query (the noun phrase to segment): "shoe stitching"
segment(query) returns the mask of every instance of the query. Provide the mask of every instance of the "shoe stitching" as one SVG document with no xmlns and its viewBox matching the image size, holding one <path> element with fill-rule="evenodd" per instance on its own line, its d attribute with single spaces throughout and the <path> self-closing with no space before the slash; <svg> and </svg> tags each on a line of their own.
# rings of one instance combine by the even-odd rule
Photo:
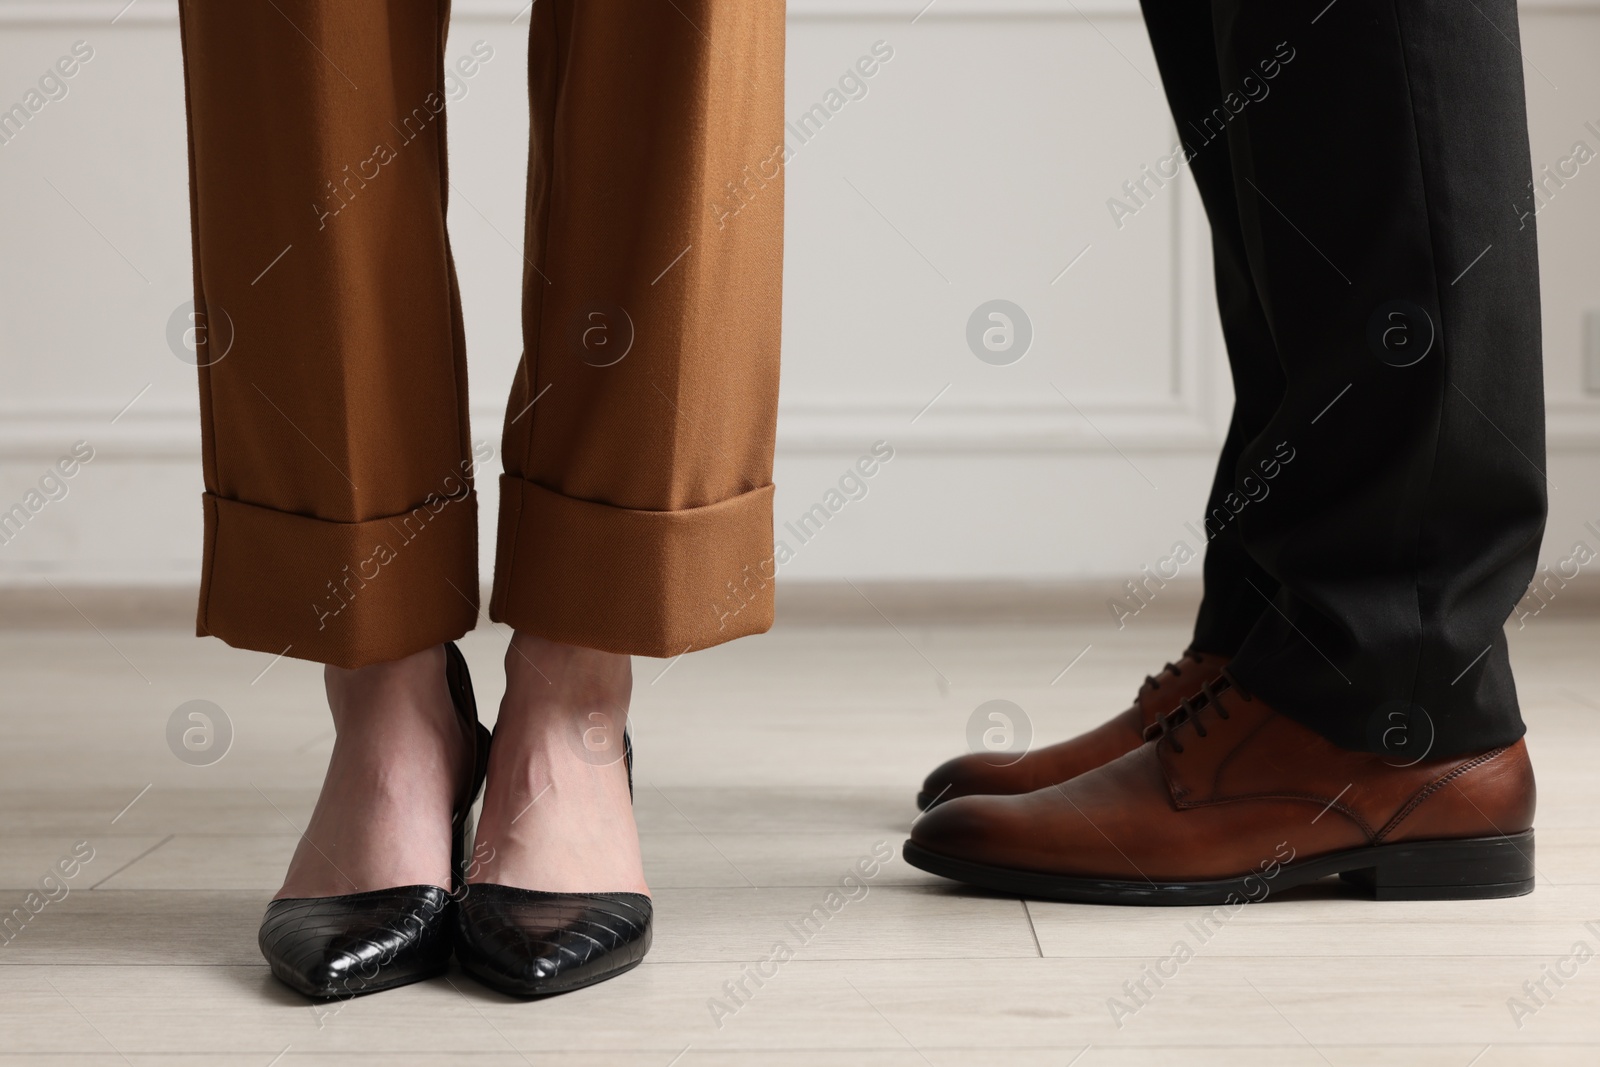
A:
<svg viewBox="0 0 1600 1067">
<path fill-rule="evenodd" d="M 1491 761 L 1509 750 L 1509 746 L 1504 746 L 1474 758 L 1458 767 L 1419 790 L 1405 806 L 1391 818 L 1379 833 L 1377 840 L 1381 840 L 1390 834 L 1424 802 L 1437 792 L 1445 785 L 1468 771 Z"/>
</svg>

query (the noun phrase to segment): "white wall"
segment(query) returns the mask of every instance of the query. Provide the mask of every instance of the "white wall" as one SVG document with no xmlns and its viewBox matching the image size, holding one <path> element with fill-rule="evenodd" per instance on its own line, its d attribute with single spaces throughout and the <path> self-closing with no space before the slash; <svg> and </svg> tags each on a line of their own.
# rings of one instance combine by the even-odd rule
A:
<svg viewBox="0 0 1600 1067">
<path fill-rule="evenodd" d="M 1124 181 L 1169 152 L 1173 136 L 1136 4 L 1121 0 L 939 0 L 913 21 L 927 0 L 790 0 L 788 114 L 798 117 L 879 39 L 895 49 L 862 98 L 848 103 L 790 163 L 784 367 L 777 506 L 780 524 L 817 502 L 853 458 L 884 438 L 897 457 L 784 571 L 801 578 L 1122 577 L 1163 556 L 1201 506 L 1230 402 L 1198 204 L 1183 177 L 1118 230 L 1105 205 Z M 201 487 L 194 371 L 168 351 L 167 319 L 190 296 L 182 87 L 175 9 L 170 0 L 0 0 L 0 106 L 7 107 L 79 39 L 95 48 L 64 99 L 48 104 L 0 156 L 0 511 L 19 498 L 75 440 L 91 441 L 97 456 L 0 554 L 0 583 L 194 583 L 198 567 Z M 502 397 L 520 348 L 517 318 L 526 120 L 523 0 L 457 0 L 450 56 L 487 40 L 496 53 L 451 109 L 452 226 L 467 315 L 475 436 L 497 443 Z M 1584 392 L 1584 314 L 1600 307 L 1600 167 L 1583 168 L 1541 216 L 1554 511 L 1546 555 L 1559 559 L 1600 515 L 1600 393 Z M 1600 63 L 1600 1 L 1523 5 L 1535 166 L 1562 158 L 1580 138 L 1600 150 Z M 978 304 L 999 297 L 1023 306 L 1036 329 L 1032 351 L 1013 366 L 984 365 L 966 347 L 966 321 Z M 490 559 L 494 481 L 484 478 L 484 560 Z"/>
</svg>

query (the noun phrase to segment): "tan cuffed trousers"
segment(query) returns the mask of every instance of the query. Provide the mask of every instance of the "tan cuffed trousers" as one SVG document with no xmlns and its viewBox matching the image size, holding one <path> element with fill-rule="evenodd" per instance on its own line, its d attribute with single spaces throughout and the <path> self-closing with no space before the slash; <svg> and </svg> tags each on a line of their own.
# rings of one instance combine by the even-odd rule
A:
<svg viewBox="0 0 1600 1067">
<path fill-rule="evenodd" d="M 205 550 L 197 630 L 241 647 L 351 667 L 399 658 L 472 629 L 479 614 L 474 469 L 478 463 L 469 434 L 465 342 L 448 234 L 444 54 L 448 4 L 442 0 L 182 0 L 205 485 Z M 623 653 L 670 656 L 767 629 L 772 619 L 772 461 L 781 310 L 784 9 L 783 0 L 539 0 L 531 7 L 531 117 L 523 306 L 524 352 L 506 414 L 492 619 L 554 640 Z"/>
</svg>

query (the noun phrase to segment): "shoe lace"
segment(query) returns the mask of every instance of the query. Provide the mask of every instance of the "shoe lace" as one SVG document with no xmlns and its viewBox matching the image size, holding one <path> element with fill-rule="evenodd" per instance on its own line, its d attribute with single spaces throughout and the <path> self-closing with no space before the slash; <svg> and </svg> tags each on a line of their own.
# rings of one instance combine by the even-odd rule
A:
<svg viewBox="0 0 1600 1067">
<path fill-rule="evenodd" d="M 1209 736 L 1200 711 L 1208 706 L 1224 721 L 1232 716 L 1218 698 L 1220 694 L 1231 689 L 1243 700 L 1250 701 L 1254 698 L 1226 672 L 1203 684 L 1200 693 L 1183 701 L 1172 711 L 1159 713 L 1146 735 L 1146 740 L 1167 741 L 1175 753 L 1181 754 L 1185 749 L 1174 733 L 1176 727 L 1187 721 L 1193 724 L 1196 735 L 1202 739 Z"/>
<path fill-rule="evenodd" d="M 1167 662 L 1159 674 L 1145 676 L 1145 685 L 1151 690 L 1158 690 L 1161 686 L 1161 679 L 1170 674 L 1174 678 L 1183 676 L 1183 668 L 1177 663 Z M 1180 660 L 1189 659 L 1198 664 L 1204 663 L 1205 655 L 1191 650 L 1185 651 Z"/>
</svg>

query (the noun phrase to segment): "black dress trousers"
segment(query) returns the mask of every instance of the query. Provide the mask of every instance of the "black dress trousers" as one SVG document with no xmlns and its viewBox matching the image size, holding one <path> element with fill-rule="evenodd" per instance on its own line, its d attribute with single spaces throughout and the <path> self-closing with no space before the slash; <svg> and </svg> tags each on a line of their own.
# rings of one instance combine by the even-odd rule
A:
<svg viewBox="0 0 1600 1067">
<path fill-rule="evenodd" d="M 1218 298 L 1237 400 L 1206 513 L 1205 596 L 1194 633 L 1197 650 L 1233 655 L 1233 672 L 1243 686 L 1341 746 L 1416 758 L 1464 753 L 1509 743 L 1523 732 L 1502 626 L 1531 579 L 1547 512 L 1536 240 L 1526 203 L 1532 179 L 1515 0 L 1210 0 L 1143 0 L 1144 13 L 1180 139 L 1212 225 Z"/>
</svg>

